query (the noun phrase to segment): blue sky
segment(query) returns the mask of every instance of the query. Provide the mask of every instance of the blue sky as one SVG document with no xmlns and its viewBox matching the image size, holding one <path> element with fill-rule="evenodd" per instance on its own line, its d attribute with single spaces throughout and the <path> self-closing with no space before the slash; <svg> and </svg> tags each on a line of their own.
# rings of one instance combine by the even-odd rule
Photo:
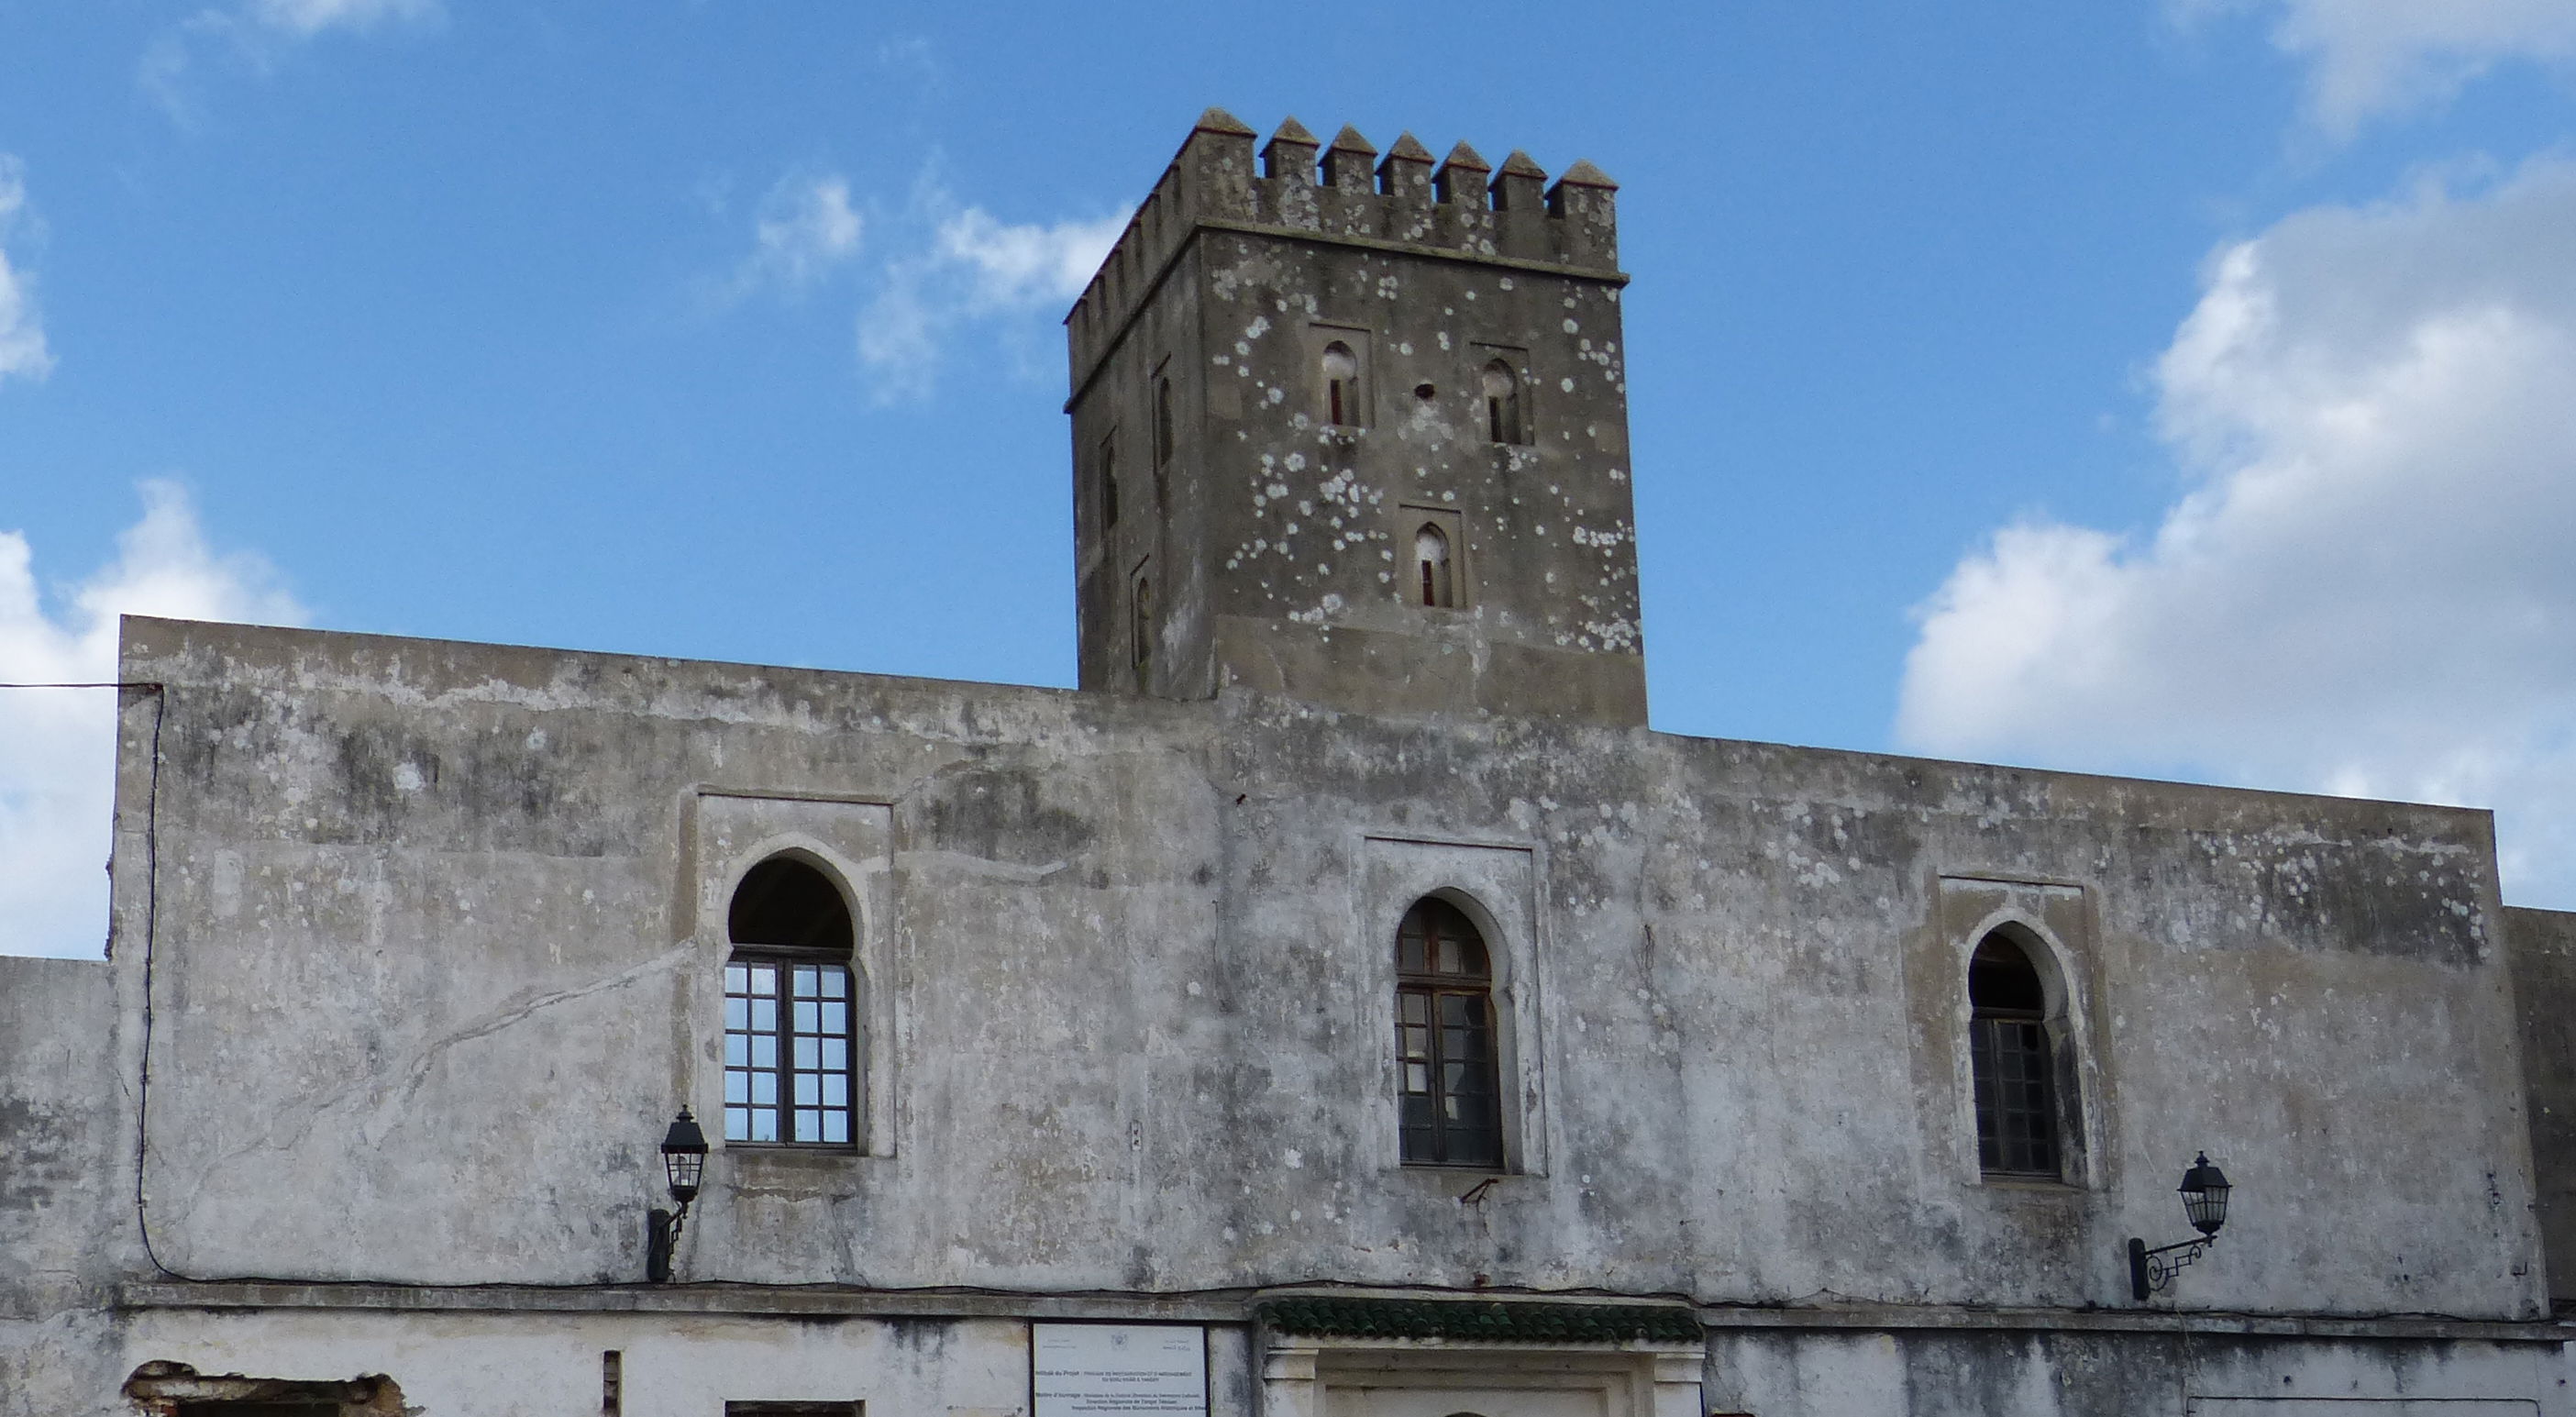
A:
<svg viewBox="0 0 2576 1417">
<path fill-rule="evenodd" d="M 1619 179 L 1652 718 L 1664 730 L 2498 806 L 2509 900 L 2576 907 L 2576 328 L 2576 0 L 2195 0 L 2088 6 L 1888 3 L 1406 7 L 1401 16 L 1166 5 L 549 4 L 454 0 L 0 1 L 0 679 L 100 673 L 115 609 L 295 621 L 333 628 L 1020 682 L 1070 683 L 1074 661 L 1060 314 L 1091 257 L 1209 103 L 1246 119 L 1529 152 L 1552 172 L 1586 156 Z M 89 915 L 106 747 L 95 709 L 0 691 L 0 913 L 23 923 L 0 949 L 91 950 Z"/>
</svg>

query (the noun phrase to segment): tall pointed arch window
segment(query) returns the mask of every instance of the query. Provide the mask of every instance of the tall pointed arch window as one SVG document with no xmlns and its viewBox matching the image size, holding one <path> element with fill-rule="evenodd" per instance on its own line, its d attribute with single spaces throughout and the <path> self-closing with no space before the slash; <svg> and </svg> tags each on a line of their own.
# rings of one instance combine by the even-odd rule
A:
<svg viewBox="0 0 2576 1417">
<path fill-rule="evenodd" d="M 1130 639 L 1131 661 L 1140 688 L 1150 687 L 1156 619 L 1154 590 L 1149 563 L 1140 566 L 1131 579 L 1130 615 Z"/>
<path fill-rule="evenodd" d="M 1160 469 L 1168 466 L 1174 451 L 1176 439 L 1176 418 L 1173 402 L 1172 382 L 1168 374 L 1157 373 L 1154 393 L 1153 422 L 1153 452 L 1155 468 Z"/>
<path fill-rule="evenodd" d="M 1480 388 L 1484 403 L 1489 442 L 1499 444 L 1525 444 L 1527 440 L 1519 376 L 1510 363 L 1500 357 L 1486 363 L 1480 375 Z"/>
<path fill-rule="evenodd" d="M 1435 523 L 1425 522 L 1415 532 L 1415 585 L 1419 604 L 1428 607 L 1450 608 L 1456 606 L 1456 580 L 1448 535 Z"/>
<path fill-rule="evenodd" d="M 1981 1172 L 1990 1176 L 2058 1179 L 2062 1174 L 2055 1052 L 2049 1035 L 2046 987 L 2024 944 L 2002 929 L 1981 939 L 1969 964 L 1970 1052 Z"/>
<path fill-rule="evenodd" d="M 1120 510 L 1119 488 L 1116 461 L 1115 433 L 1100 440 L 1097 458 L 1100 508 L 1100 524 L 1104 531 L 1118 525 Z"/>
<path fill-rule="evenodd" d="M 1350 344 L 1335 339 L 1325 346 L 1320 359 L 1320 365 L 1326 421 L 1333 426 L 1351 426 L 1360 423 L 1360 392 L 1357 381 L 1358 361 Z"/>
<path fill-rule="evenodd" d="M 732 899 L 727 925 L 733 951 L 725 969 L 726 1053 L 724 1131 L 727 1141 L 844 1147 L 856 1143 L 857 982 L 851 963 L 855 936 L 848 902 L 832 879 L 804 860 L 781 856 L 764 861 L 745 874 Z"/>
<path fill-rule="evenodd" d="M 1503 1161 L 1492 961 L 1482 934 L 1458 907 L 1438 897 L 1425 897 L 1409 910 L 1400 925 L 1396 950 L 1400 1152 L 1403 1164 L 1499 1168 Z"/>
</svg>

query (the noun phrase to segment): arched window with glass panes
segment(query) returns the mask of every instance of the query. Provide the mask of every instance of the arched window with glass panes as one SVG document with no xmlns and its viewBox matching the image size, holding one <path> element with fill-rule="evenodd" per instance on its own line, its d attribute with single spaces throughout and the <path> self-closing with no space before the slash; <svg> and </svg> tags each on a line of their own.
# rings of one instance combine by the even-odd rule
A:
<svg viewBox="0 0 2576 1417">
<path fill-rule="evenodd" d="M 1969 963 L 1970 1054 L 1981 1173 L 2010 1178 L 2057 1179 L 2062 1175 L 2061 1117 L 2056 1049 L 2049 1025 L 2048 991 L 2028 945 L 2008 929 L 1997 929 L 1981 939 Z"/>
<path fill-rule="evenodd" d="M 1434 895 L 1414 903 L 1399 927 L 1396 954 L 1400 1159 L 1406 1165 L 1500 1169 L 1503 1158 L 1493 962 L 1482 933 L 1457 905 Z"/>
<path fill-rule="evenodd" d="M 847 1148 L 859 1136 L 856 1113 L 858 984 L 852 961 L 855 938 L 851 910 L 839 886 L 813 863 L 782 855 L 753 866 L 737 887 L 727 917 L 732 952 L 725 968 L 725 1137 L 728 1142 Z"/>
</svg>

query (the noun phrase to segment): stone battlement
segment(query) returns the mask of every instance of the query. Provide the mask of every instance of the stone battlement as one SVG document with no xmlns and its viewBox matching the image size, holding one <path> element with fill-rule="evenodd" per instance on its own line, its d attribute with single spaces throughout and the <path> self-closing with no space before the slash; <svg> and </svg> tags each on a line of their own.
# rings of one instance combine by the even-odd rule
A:
<svg viewBox="0 0 2576 1417">
<path fill-rule="evenodd" d="M 1462 141 L 1440 160 L 1407 132 L 1383 155 L 1349 125 L 1325 145 L 1291 116 L 1255 154 L 1256 132 L 1220 108 L 1207 109 L 1066 318 L 1073 388 L 1078 390 L 1192 232 L 1205 227 L 1244 228 L 1513 265 L 1534 265 L 1618 278 L 1614 182 L 1588 161 L 1577 161 L 1550 186 L 1544 169 L 1517 149 L 1497 169 Z"/>
</svg>

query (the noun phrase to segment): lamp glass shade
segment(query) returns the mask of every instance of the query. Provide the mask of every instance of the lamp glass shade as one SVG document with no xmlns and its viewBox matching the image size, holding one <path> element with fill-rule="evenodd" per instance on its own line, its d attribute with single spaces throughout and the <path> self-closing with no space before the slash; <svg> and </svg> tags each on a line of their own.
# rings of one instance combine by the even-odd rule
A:
<svg viewBox="0 0 2576 1417">
<path fill-rule="evenodd" d="M 683 1108 L 667 1132 L 661 1147 L 670 1192 L 674 1200 L 685 1205 L 697 1197 L 709 1145 L 702 1130 L 688 1109 Z"/>
<path fill-rule="evenodd" d="M 2198 1155 L 2194 1164 L 2186 1173 L 2179 1188 L 2189 1222 L 2205 1236 L 2214 1236 L 2224 1224 L 2231 1187 L 2224 1175 L 2203 1153 Z"/>
</svg>

